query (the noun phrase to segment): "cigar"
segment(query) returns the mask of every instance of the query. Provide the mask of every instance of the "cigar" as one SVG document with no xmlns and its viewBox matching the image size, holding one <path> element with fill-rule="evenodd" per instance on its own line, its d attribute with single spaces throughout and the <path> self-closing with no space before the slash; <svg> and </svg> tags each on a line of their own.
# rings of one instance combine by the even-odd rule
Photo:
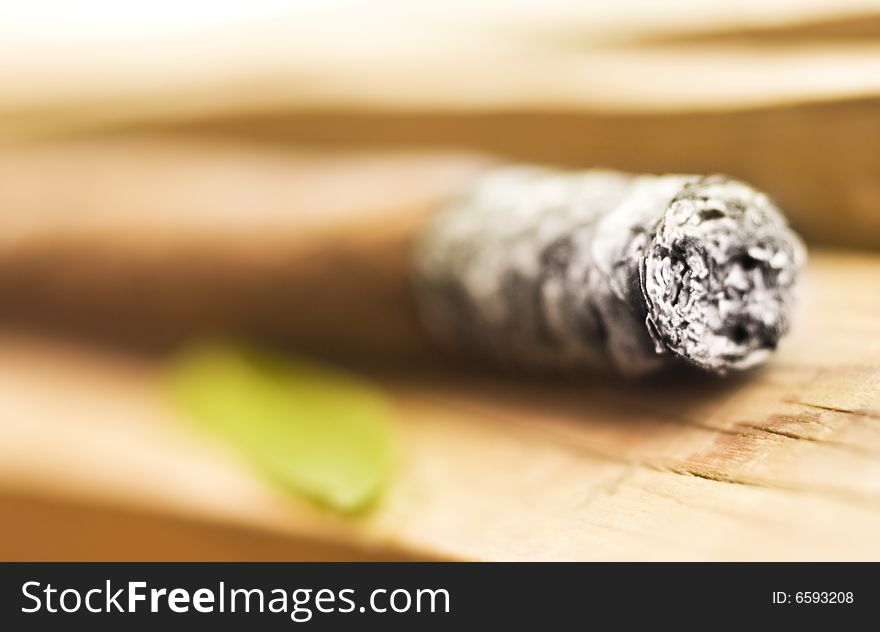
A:
<svg viewBox="0 0 880 632">
<path fill-rule="evenodd" d="M 680 360 L 717 372 L 746 368 L 765 360 L 789 325 L 804 248 L 767 197 L 746 185 L 720 176 L 638 176 L 606 171 L 565 172 L 539 167 L 502 167 L 496 158 L 464 153 L 360 152 L 293 152 L 248 145 L 124 137 L 0 149 L 0 324 L 45 329 L 115 344 L 164 349 L 198 335 L 228 335 L 330 356 L 398 363 L 428 362 L 443 357 L 478 357 L 531 370 L 584 369 L 639 375 Z"/>
<path fill-rule="evenodd" d="M 409 284 L 412 243 L 433 213 L 495 162 L 490 156 L 462 151 L 323 151 L 236 140 L 126 134 L 0 147 L 0 327 L 40 335 L 62 336 L 136 353 L 163 354 L 196 337 L 230 338 L 345 362 L 413 366 L 445 362 L 420 324 Z"/>
<path fill-rule="evenodd" d="M 769 198 L 746 184 L 721 175 L 635 175 L 610 171 L 567 172 L 534 166 L 501 167 L 485 175 L 434 217 L 416 249 L 414 283 L 423 322 L 441 344 L 526 370 L 592 370 L 640 376 L 681 360 L 714 373 L 750 368 L 766 360 L 789 328 L 799 272 L 805 261 L 805 248 Z"/>
</svg>

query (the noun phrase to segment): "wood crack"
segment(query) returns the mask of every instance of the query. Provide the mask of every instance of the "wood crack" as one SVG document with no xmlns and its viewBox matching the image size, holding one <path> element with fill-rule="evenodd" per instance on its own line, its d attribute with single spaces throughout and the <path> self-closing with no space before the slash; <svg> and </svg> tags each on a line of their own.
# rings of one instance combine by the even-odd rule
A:
<svg viewBox="0 0 880 632">
<path fill-rule="evenodd" d="M 609 462 L 637 467 L 654 472 L 692 477 L 717 483 L 767 490 L 789 492 L 823 498 L 827 500 L 863 506 L 877 507 L 880 503 L 880 495 L 834 486 L 805 486 L 791 483 L 742 478 L 727 474 L 717 469 L 696 467 L 679 462 L 675 463 L 667 463 L 660 459 L 621 455 L 610 452 L 579 436 L 548 424 L 537 425 L 498 412 L 479 409 L 456 402 L 442 401 L 445 406 L 467 411 L 476 415 L 482 421 L 494 422 L 501 421 L 510 426 L 515 426 L 543 439 L 550 439 L 555 444 L 567 450 Z M 733 434 L 737 436 L 755 437 L 755 434 L 743 433 L 730 430 L 722 434 Z"/>
<path fill-rule="evenodd" d="M 862 417 L 880 420 L 880 411 L 865 409 L 852 409 L 820 404 L 793 399 L 790 399 L 786 402 L 825 411 Z"/>
<path fill-rule="evenodd" d="M 746 422 L 737 422 L 735 426 L 792 440 L 805 441 L 853 453 L 867 458 L 880 459 L 880 450 L 873 449 L 844 442 L 830 440 L 777 429 L 765 425 Z M 750 438 L 756 436 L 755 432 L 749 432 L 707 424 L 681 417 L 665 415 L 662 419 L 678 424 L 708 432 L 712 432 L 734 437 Z"/>
</svg>

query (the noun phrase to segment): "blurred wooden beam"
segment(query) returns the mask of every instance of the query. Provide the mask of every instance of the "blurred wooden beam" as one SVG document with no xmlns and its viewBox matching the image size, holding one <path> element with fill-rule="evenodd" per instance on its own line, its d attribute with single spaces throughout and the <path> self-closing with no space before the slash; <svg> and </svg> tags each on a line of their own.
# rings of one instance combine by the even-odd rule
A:
<svg viewBox="0 0 880 632">
<path fill-rule="evenodd" d="M 504 110 L 484 113 L 449 112 L 434 109 L 417 112 L 332 112 L 291 115 L 283 113 L 253 115 L 161 126 L 164 131 L 213 137 L 221 136 L 254 139 L 279 147 L 289 145 L 319 149 L 392 148 L 397 150 L 467 148 L 488 152 L 511 160 L 564 165 L 577 168 L 601 166 L 635 172 L 726 173 L 754 184 L 773 195 L 796 228 L 812 242 L 873 249 L 880 248 L 880 155 L 875 144 L 880 135 L 880 98 L 755 107 L 730 111 L 662 113 L 624 113 L 577 111 Z"/>
<path fill-rule="evenodd" d="M 880 248 L 878 156 L 873 139 L 880 136 L 880 49 L 876 37 L 880 4 L 858 0 L 837 3 L 743 2 L 587 3 L 557 1 L 535 5 L 454 2 L 440 10 L 403 2 L 354 4 L 205 29 L 140 35 L 119 46 L 120 33 L 95 33 L 86 29 L 54 38 L 43 32 L 0 34 L 0 53 L 22 62 L 0 70 L 0 142 L 120 128 L 253 137 L 324 147 L 454 148 L 505 155 L 518 160 L 556 162 L 583 167 L 601 165 L 636 171 L 723 171 L 750 181 L 774 194 L 808 238 L 828 244 Z"/>
<path fill-rule="evenodd" d="M 42 20 L 0 23 L 0 55 L 18 62 L 0 69 L 0 139 L 160 122 L 233 116 L 249 112 L 404 111 L 414 113 L 429 109 L 468 113 L 520 110 L 651 113 L 743 109 L 770 105 L 874 97 L 880 93 L 877 71 L 880 47 L 862 26 L 880 16 L 880 3 L 864 0 L 829 3 L 772 1 L 678 2 L 659 4 L 640 0 L 606 4 L 557 0 L 535 4 L 451 2 L 435 7 L 396 0 L 333 5 L 223 25 L 197 23 L 151 30 L 136 21 L 103 16 L 101 23 L 74 19 L 59 30 Z M 789 37 L 801 28 L 815 37 Z"/>
</svg>

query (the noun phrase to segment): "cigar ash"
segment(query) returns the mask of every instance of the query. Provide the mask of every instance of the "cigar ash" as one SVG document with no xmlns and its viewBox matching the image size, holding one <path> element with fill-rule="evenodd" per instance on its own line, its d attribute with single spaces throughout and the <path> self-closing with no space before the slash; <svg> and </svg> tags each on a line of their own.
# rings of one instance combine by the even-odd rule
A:
<svg viewBox="0 0 880 632">
<path fill-rule="evenodd" d="M 767 196 L 744 184 L 723 176 L 641 176 L 608 171 L 563 172 L 535 167 L 506 167 L 485 175 L 467 192 L 438 213 L 415 251 L 415 290 L 425 324 L 440 343 L 523 369 L 590 369 L 639 376 L 681 359 L 715 373 L 747 368 L 765 361 L 789 327 L 798 273 L 804 261 L 804 247 Z"/>
</svg>

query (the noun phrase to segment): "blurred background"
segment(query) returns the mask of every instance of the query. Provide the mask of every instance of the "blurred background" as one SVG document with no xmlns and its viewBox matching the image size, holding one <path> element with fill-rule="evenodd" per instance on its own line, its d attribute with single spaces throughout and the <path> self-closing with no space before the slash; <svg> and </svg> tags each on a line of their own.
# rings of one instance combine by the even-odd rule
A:
<svg viewBox="0 0 880 632">
<path fill-rule="evenodd" d="M 880 345 L 877 338 L 880 295 L 880 3 L 865 0 L 569 1 L 250 0 L 130 2 L 38 0 L 0 4 L 0 558 L 23 559 L 877 559 L 880 522 Z M 439 356 L 422 338 L 406 289 L 408 248 L 424 219 L 485 166 L 509 160 L 645 172 L 728 173 L 769 192 L 811 246 L 809 290 L 793 339 L 765 372 L 724 382 L 687 374 L 636 385 L 596 377 L 575 385 L 493 375 Z M 370 510 L 349 516 L 272 484 L 236 445 L 188 426 L 161 390 L 174 350 L 206 335 L 230 336 L 345 366 L 390 403 L 394 470 Z"/>
</svg>

